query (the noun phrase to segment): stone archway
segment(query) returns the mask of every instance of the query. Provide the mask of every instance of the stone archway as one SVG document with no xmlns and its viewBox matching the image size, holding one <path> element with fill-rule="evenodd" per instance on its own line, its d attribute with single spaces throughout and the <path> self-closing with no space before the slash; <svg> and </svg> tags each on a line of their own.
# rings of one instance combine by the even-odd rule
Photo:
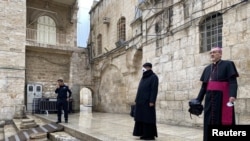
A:
<svg viewBox="0 0 250 141">
<path fill-rule="evenodd" d="M 88 88 L 85 87 L 81 89 L 80 92 L 80 111 L 87 111 L 85 110 L 90 111 L 92 111 L 92 104 L 93 106 L 92 100 L 93 102 L 92 97 L 92 91 Z"/>
<path fill-rule="evenodd" d="M 98 92 L 100 99 L 100 103 L 95 107 L 99 110 L 98 111 L 104 112 L 117 113 L 122 113 L 126 112 L 126 95 L 124 79 L 122 74 L 121 70 L 118 69 L 117 66 L 113 65 L 108 65 L 104 67 L 101 73 L 100 85 L 98 91 Z"/>
</svg>

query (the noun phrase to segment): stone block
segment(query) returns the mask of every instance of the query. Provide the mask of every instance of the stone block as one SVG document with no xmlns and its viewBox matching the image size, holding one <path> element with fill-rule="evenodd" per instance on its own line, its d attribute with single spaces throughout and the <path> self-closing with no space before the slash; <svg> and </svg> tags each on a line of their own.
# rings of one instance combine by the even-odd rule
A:
<svg viewBox="0 0 250 141">
<path fill-rule="evenodd" d="M 27 129 L 37 127 L 39 126 L 34 122 L 30 122 L 32 123 L 21 123 L 20 125 L 20 129 Z"/>
<path fill-rule="evenodd" d="M 33 133 L 31 134 L 30 135 L 30 139 L 47 139 L 47 133 Z"/>
<path fill-rule="evenodd" d="M 56 133 L 51 133 L 49 134 L 50 138 L 51 141 L 80 141 L 80 140 L 76 138 L 65 132 L 54 132 Z"/>
<path fill-rule="evenodd" d="M 33 119 L 22 119 L 21 122 L 24 123 L 28 123 L 35 122 L 35 120 Z"/>
</svg>

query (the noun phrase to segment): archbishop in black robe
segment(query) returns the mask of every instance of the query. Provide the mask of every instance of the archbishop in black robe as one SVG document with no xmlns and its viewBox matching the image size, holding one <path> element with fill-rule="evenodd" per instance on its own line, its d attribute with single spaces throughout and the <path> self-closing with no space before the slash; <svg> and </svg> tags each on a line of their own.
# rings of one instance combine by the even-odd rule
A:
<svg viewBox="0 0 250 141">
<path fill-rule="evenodd" d="M 153 139 L 159 135 L 157 135 L 156 118 L 156 113 L 155 104 L 158 92 L 158 77 L 151 69 L 144 72 L 139 84 L 135 101 L 136 105 L 136 110 L 134 118 L 135 122 L 133 133 L 134 136 L 140 136 L 140 139 L 145 139 L 145 140 L 149 139 Z M 149 106 L 149 102 L 154 104 L 154 106 Z"/>
<path fill-rule="evenodd" d="M 202 102 L 205 95 L 204 114 L 204 134 L 203 141 L 207 141 L 208 139 L 208 126 L 211 125 L 235 125 L 235 115 L 234 106 L 231 107 L 227 106 L 228 101 L 229 103 L 229 98 L 232 97 L 236 98 L 237 96 L 237 88 L 238 90 L 237 77 L 239 76 L 236 68 L 234 62 L 227 60 L 220 60 L 215 63 L 213 63 L 207 66 L 204 70 L 201 76 L 200 80 L 202 81 L 202 85 L 199 93 L 197 99 L 201 102 Z"/>
</svg>

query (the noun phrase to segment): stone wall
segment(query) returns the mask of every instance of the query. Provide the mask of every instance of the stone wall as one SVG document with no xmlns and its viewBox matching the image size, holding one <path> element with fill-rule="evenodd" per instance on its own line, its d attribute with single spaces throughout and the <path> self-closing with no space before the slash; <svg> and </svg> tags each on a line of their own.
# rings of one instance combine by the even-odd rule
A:
<svg viewBox="0 0 250 141">
<path fill-rule="evenodd" d="M 246 13 L 250 12 L 250 4 L 249 2 L 245 2 L 240 5 L 237 6 L 230 11 L 227 12 L 223 18 L 224 24 L 223 31 L 224 39 L 223 38 L 225 50 L 224 48 L 223 52 L 224 50 L 223 57 L 225 59 L 230 59 L 234 61 L 235 61 L 240 76 L 238 80 L 239 86 L 238 95 L 238 99 L 236 102 L 237 123 L 242 124 L 249 124 L 250 120 L 249 118 L 250 114 L 250 106 L 249 104 L 250 100 L 250 96 L 249 92 L 250 88 L 249 86 L 250 78 L 249 69 L 250 71 L 250 59 L 248 55 L 250 49 L 249 45 L 250 43 L 249 39 L 250 35 L 250 25 L 249 23 L 250 19 L 250 15 Z M 231 2 L 225 2 L 222 7 L 230 6 L 228 5 L 234 4 Z M 235 1 L 236 4 L 239 1 Z"/>
<path fill-rule="evenodd" d="M 95 88 L 94 91 L 94 101 L 96 110 L 110 112 L 115 112 L 129 113 L 129 104 L 133 103 L 135 95 L 141 74 L 141 67 L 142 63 L 148 61 L 153 63 L 153 69 L 159 77 L 160 82 L 157 103 L 157 119 L 159 123 L 164 123 L 191 126 L 202 126 L 203 120 L 202 116 L 191 119 L 188 110 L 188 101 L 196 97 L 199 91 L 201 83 L 199 80 L 204 67 L 209 64 L 209 56 L 208 52 L 200 53 L 200 42 L 201 40 L 199 28 L 199 24 L 207 14 L 214 12 L 223 12 L 223 59 L 229 59 L 234 61 L 239 72 L 240 76 L 238 80 L 239 85 L 238 98 L 236 103 L 237 123 L 243 124 L 249 122 L 250 109 L 249 106 L 249 73 L 249 60 L 247 57 L 249 52 L 248 41 L 250 24 L 249 23 L 250 18 L 248 14 L 250 7 L 249 2 L 244 2 L 240 4 L 238 0 L 229 1 L 225 0 L 215 1 L 205 0 L 207 1 L 195 1 L 189 0 L 184 3 L 180 0 L 159 2 L 152 0 L 147 0 L 139 6 L 143 11 L 142 16 L 141 35 L 134 31 L 140 26 L 133 25 L 135 12 L 133 9 L 127 10 L 137 4 L 137 1 L 126 2 L 126 5 L 122 5 L 124 1 L 103 0 L 94 7 L 90 12 L 91 18 L 91 28 L 90 43 L 93 43 L 90 49 L 95 53 L 97 35 L 101 33 L 104 41 L 102 45 L 104 50 L 105 47 L 109 47 L 110 51 L 104 52 L 100 56 L 94 55 L 91 60 Z M 116 25 L 118 20 L 122 15 L 126 18 L 126 34 L 127 40 L 130 40 L 129 45 L 120 50 L 115 47 L 117 29 Z M 158 17 L 163 9 L 172 8 L 173 11 L 171 19 Z M 163 22 L 159 24 L 165 26 L 160 33 L 156 34 L 155 29 L 156 22 Z M 109 26 L 103 24 L 101 20 L 104 16 L 111 17 Z M 131 23 L 131 27 L 127 26 Z M 118 96 L 123 99 L 117 98 Z"/>
<path fill-rule="evenodd" d="M 84 49 L 75 49 L 71 51 L 67 51 L 48 49 L 37 49 L 37 47 L 27 47 L 26 54 L 26 84 L 41 84 L 43 89 L 42 92 L 42 97 L 47 98 L 56 98 L 55 90 L 57 83 L 57 79 L 62 78 L 67 86 L 68 85 L 72 92 L 72 97 L 74 101 L 73 104 L 73 108 L 74 112 L 79 111 L 80 105 L 80 90 L 86 87 L 91 89 L 90 69 L 87 68 L 87 55 Z"/>
<path fill-rule="evenodd" d="M 0 2 L 0 44 L 0 86 L 0 118 L 0 119 L 7 120 L 12 119 L 15 114 L 15 107 L 21 107 L 24 103 L 24 96 L 25 74 L 25 36 L 26 30 L 25 32 L 26 22 L 26 0 L 4 0 Z"/>
<path fill-rule="evenodd" d="M 126 40 L 130 40 L 133 36 L 133 29 L 130 24 L 135 18 L 135 8 L 138 1 L 136 0 L 127 1 L 123 0 L 118 1 L 114 0 L 105 0 L 98 3 L 91 9 L 90 14 L 91 18 L 90 25 L 92 30 L 90 32 L 91 34 L 89 39 L 91 55 L 90 57 L 91 69 L 93 80 L 94 85 L 93 94 L 93 109 L 97 111 L 115 113 L 124 113 L 128 112 L 130 107 L 129 105 L 133 103 L 136 92 L 136 88 L 138 85 L 139 79 L 141 75 L 140 71 L 141 65 L 140 59 L 142 59 L 138 54 L 137 58 L 133 56 L 138 52 L 134 47 L 126 51 L 126 47 L 117 48 L 115 43 L 118 41 L 118 35 L 117 26 L 118 20 L 122 17 L 126 17 Z M 97 37 L 100 33 L 102 36 L 102 53 L 97 55 Z M 107 18 L 111 21 L 107 24 L 103 23 L 103 18 Z M 110 9 L 117 9 L 114 11 Z"/>
<path fill-rule="evenodd" d="M 37 43 L 35 44 L 27 44 L 26 63 L 27 67 L 26 74 L 26 84 L 31 83 L 37 83 L 42 84 L 43 88 L 43 97 L 50 98 L 55 98 L 56 96 L 54 92 L 57 82 L 56 82 L 58 78 L 62 78 L 72 91 L 73 103 L 73 111 L 79 111 L 80 106 L 79 101 L 81 88 L 90 87 L 91 83 L 90 75 L 88 75 L 89 71 L 87 63 L 88 59 L 87 60 L 88 55 L 86 49 L 82 48 L 78 48 L 76 42 L 76 35 L 77 30 L 76 26 L 77 20 L 75 19 L 77 11 L 77 8 L 72 6 L 61 3 L 57 3 L 52 1 L 47 2 L 38 0 L 28 0 L 27 15 L 27 28 L 33 29 L 37 30 L 37 18 L 42 15 L 44 16 L 48 16 L 54 20 L 56 24 L 56 28 L 57 38 L 61 37 L 65 37 L 65 40 L 61 40 L 61 42 L 65 42 L 65 44 L 47 45 Z M 82 80 L 86 79 L 86 81 Z"/>
<path fill-rule="evenodd" d="M 90 71 L 88 63 L 88 54 L 86 49 L 76 47 L 76 32 L 77 30 L 76 25 L 77 19 L 76 20 L 77 6 L 53 2 L 55 1 L 49 1 L 31 0 L 4 0 L 0 2 L 0 30 L 1 28 L 0 43 L 1 47 L 0 52 L 0 93 L 2 96 L 0 99 L 0 119 L 10 119 L 23 113 L 25 109 L 23 105 L 26 103 L 26 84 L 37 83 L 42 84 L 43 88 L 43 97 L 55 97 L 54 91 L 57 78 L 63 78 L 68 86 L 69 85 L 73 92 L 74 106 L 75 111 L 79 110 L 80 89 L 86 87 L 91 88 L 91 82 Z M 56 24 L 57 39 L 63 36 L 60 41 L 64 43 L 59 45 L 41 44 L 36 41 L 36 32 L 29 32 L 36 30 L 37 20 L 38 16 L 48 16 L 54 20 Z M 31 43 L 28 37 L 29 37 L 34 37 Z M 28 34 L 25 29 L 30 29 Z M 82 81 L 85 77 L 86 81 Z M 62 39 L 66 39 L 63 42 Z"/>
<path fill-rule="evenodd" d="M 246 71 L 250 68 L 247 65 L 249 61 L 246 54 L 249 50 L 247 37 L 250 36 L 248 32 L 250 27 L 247 23 L 250 17 L 246 14 L 250 7 L 249 3 L 238 4 L 236 7 L 229 7 L 235 4 L 239 3 L 239 1 L 218 1 L 220 2 L 212 1 L 189 1 L 189 13 L 190 11 L 189 19 L 183 20 L 183 16 L 182 3 L 177 3 L 180 1 L 176 1 L 172 3 L 173 9 L 172 26 L 170 26 L 170 32 L 172 31 L 171 35 L 163 37 L 163 46 L 160 47 L 161 51 L 160 55 L 158 54 L 155 42 L 147 43 L 147 40 L 144 40 L 146 44 L 143 48 L 143 60 L 150 61 L 154 64 L 156 73 L 160 76 L 160 85 L 157 108 L 158 106 L 158 121 L 162 123 L 170 123 L 174 124 L 202 126 L 203 118 L 196 117 L 192 119 L 187 111 L 188 109 L 188 100 L 196 97 L 199 91 L 201 83 L 199 79 L 204 67 L 210 63 L 208 52 L 200 53 L 200 42 L 201 38 L 199 28 L 200 21 L 208 14 L 214 12 L 223 12 L 223 59 L 229 59 L 234 61 L 239 72 L 240 76 L 238 80 L 239 86 L 238 95 L 238 99 L 236 103 L 237 123 L 244 124 L 250 121 L 246 118 L 250 114 L 248 105 L 249 99 L 248 89 L 249 75 Z M 152 34 L 154 32 L 144 32 L 143 35 Z M 149 17 L 154 16 L 152 12 L 151 15 L 146 15 Z M 151 37 L 151 40 L 155 40 L 156 38 Z M 147 22 L 144 22 L 145 29 Z M 228 8 L 231 10 L 223 11 Z M 143 14 L 147 14 L 146 10 Z M 144 31 L 150 31 L 148 29 Z"/>
<path fill-rule="evenodd" d="M 65 82 L 65 84 L 69 85 L 70 75 L 69 77 L 70 71 L 70 63 L 71 53 L 66 53 L 51 52 L 53 51 L 47 52 L 46 50 L 42 52 L 42 51 L 38 52 L 27 48 L 26 53 L 26 84 L 33 84 L 35 83 L 42 84 L 43 88 L 43 97 L 47 98 L 51 98 L 56 97 L 55 92 L 54 93 L 57 83 L 57 79 L 62 78 Z"/>
<path fill-rule="evenodd" d="M 92 67 L 92 75 L 94 79 L 93 102 L 93 106 L 94 111 L 104 112 L 117 113 L 126 113 L 130 110 L 130 106 L 134 101 L 136 94 L 137 87 L 139 83 L 140 78 L 142 74 L 141 71 L 141 64 L 140 60 L 142 59 L 140 55 L 141 51 L 131 48 L 127 51 L 135 50 L 136 53 L 131 53 L 132 55 L 136 54 L 138 56 L 132 56 L 128 55 L 129 53 L 126 54 L 125 48 L 122 49 L 118 51 L 109 56 L 101 56 L 100 60 L 96 61 Z M 128 64 L 133 57 L 136 57 L 136 60 L 131 63 L 136 67 L 130 67 Z"/>
<path fill-rule="evenodd" d="M 75 49 L 73 53 L 71 55 L 70 61 L 70 65 L 69 69 L 70 71 L 69 76 L 70 78 L 69 83 L 71 87 L 73 100 L 74 100 L 73 104 L 73 108 L 75 112 L 79 111 L 80 109 L 80 91 L 84 88 L 91 90 L 93 89 L 93 84 L 92 82 L 91 71 L 88 56 L 88 52 L 86 49 L 78 48 L 80 49 Z"/>
<path fill-rule="evenodd" d="M 106 53 L 108 49 L 110 52 L 111 50 L 116 48 L 115 42 L 119 41 L 118 40 L 117 24 L 119 19 L 123 16 L 126 18 L 126 40 L 128 40 L 132 38 L 132 29 L 130 26 L 131 22 L 134 20 L 135 14 L 135 9 L 137 2 L 137 0 L 130 0 L 130 3 L 125 0 L 119 0 L 121 1 L 113 0 L 105 0 L 97 4 L 96 8 L 94 7 L 91 11 L 90 25 L 93 30 L 89 31 L 91 32 L 91 45 L 94 47 L 92 51 L 95 55 L 95 57 L 98 56 L 97 51 L 97 36 L 102 33 L 102 53 Z M 104 24 L 103 21 L 104 18 L 108 18 L 110 22 L 108 23 L 110 24 Z M 116 9 L 115 12 L 110 12 L 111 9 Z"/>
<path fill-rule="evenodd" d="M 58 3 L 51 1 L 48 4 L 46 1 L 36 0 L 28 0 L 27 3 L 27 28 L 32 29 L 37 29 L 37 21 L 38 17 L 43 16 L 48 16 L 54 20 L 56 25 L 56 31 L 57 33 L 66 35 L 65 41 L 69 47 L 76 47 L 76 20 L 71 20 L 74 15 L 72 15 L 71 6 L 60 3 Z M 55 47 L 58 49 L 64 49 L 61 47 Z"/>
</svg>

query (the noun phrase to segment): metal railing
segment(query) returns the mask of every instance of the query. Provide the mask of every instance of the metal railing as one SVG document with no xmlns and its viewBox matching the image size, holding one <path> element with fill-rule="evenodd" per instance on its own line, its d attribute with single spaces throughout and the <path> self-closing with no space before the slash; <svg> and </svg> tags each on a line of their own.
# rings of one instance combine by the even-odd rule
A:
<svg viewBox="0 0 250 141">
<path fill-rule="evenodd" d="M 68 35 L 59 33 L 57 33 L 54 31 L 39 30 L 27 28 L 26 31 L 26 44 L 28 45 L 41 44 L 46 45 L 63 46 L 74 46 L 73 38 L 74 39 L 72 35 Z"/>
<path fill-rule="evenodd" d="M 39 114 L 49 114 L 49 112 L 57 112 L 57 99 L 53 98 L 35 98 L 33 99 L 32 108 L 32 114 L 38 113 Z M 70 100 L 68 103 L 68 111 L 69 113 L 73 112 L 72 107 L 73 100 Z"/>
</svg>

